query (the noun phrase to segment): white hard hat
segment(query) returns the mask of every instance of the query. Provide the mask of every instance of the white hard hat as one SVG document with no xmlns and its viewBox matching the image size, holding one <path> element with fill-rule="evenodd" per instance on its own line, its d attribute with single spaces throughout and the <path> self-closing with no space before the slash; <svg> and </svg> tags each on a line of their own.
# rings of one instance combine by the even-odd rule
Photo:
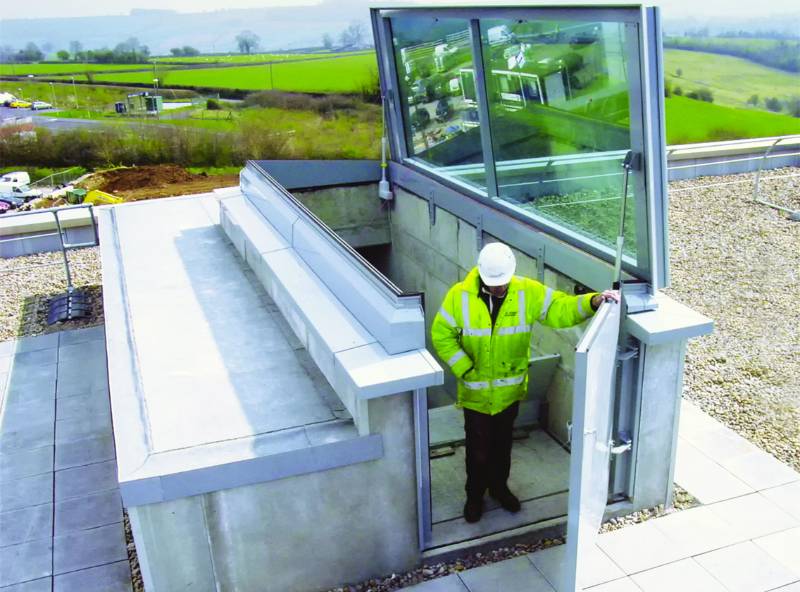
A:
<svg viewBox="0 0 800 592">
<path fill-rule="evenodd" d="M 516 265 L 514 254 L 508 246 L 502 243 L 496 242 L 485 245 L 478 256 L 478 270 L 483 283 L 487 286 L 501 286 L 509 283 L 514 273 Z"/>
</svg>

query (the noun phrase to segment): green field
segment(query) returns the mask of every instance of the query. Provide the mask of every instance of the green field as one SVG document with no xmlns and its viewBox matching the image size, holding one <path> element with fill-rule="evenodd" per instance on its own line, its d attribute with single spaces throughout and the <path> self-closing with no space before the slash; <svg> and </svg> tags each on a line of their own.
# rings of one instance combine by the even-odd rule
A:
<svg viewBox="0 0 800 592">
<path fill-rule="evenodd" d="M 272 89 L 295 92 L 326 93 L 355 93 L 378 76 L 375 53 L 369 53 L 319 60 L 301 61 L 270 65 L 215 68 L 200 68 L 160 72 L 160 86 L 179 87 L 199 87 L 255 91 Z M 93 77 L 96 82 L 119 84 L 152 84 L 153 76 L 152 71 L 111 74 L 98 74 Z"/>
<path fill-rule="evenodd" d="M 282 54 L 270 53 L 248 54 L 208 55 L 203 55 L 188 57 L 175 57 L 171 56 L 161 57 L 155 57 L 151 59 L 152 62 L 170 64 L 170 63 L 187 64 L 246 64 L 293 60 L 310 59 L 322 59 L 343 54 L 338 54 L 327 52 L 320 52 L 316 53 L 294 53 Z M 350 52 L 345 55 L 372 54 L 372 50 L 365 52 Z"/>
<path fill-rule="evenodd" d="M 753 109 L 746 101 L 754 94 L 760 98 L 759 108 L 764 109 L 763 102 L 766 97 L 776 97 L 784 101 L 792 96 L 800 96 L 800 74 L 793 74 L 757 64 L 748 60 L 724 55 L 683 50 L 669 49 L 665 53 L 665 75 L 672 88 L 680 87 L 684 93 L 702 88 L 706 88 L 712 91 L 715 104 L 739 108 Z M 680 68 L 681 76 L 675 75 Z"/>
<path fill-rule="evenodd" d="M 80 63 L 67 62 L 67 63 L 13 64 L 0 63 L 0 76 L 40 75 L 79 74 L 83 74 L 88 71 L 95 72 L 107 72 L 131 70 L 137 70 L 152 71 L 153 67 L 152 64 L 110 64 Z"/>
<path fill-rule="evenodd" d="M 667 143 L 671 145 L 733 139 L 767 137 L 800 133 L 800 118 L 752 110 L 746 111 L 680 97 L 672 97 L 665 100 L 667 137 Z"/>
<path fill-rule="evenodd" d="M 664 46 L 669 49 L 683 49 L 729 55 L 743 58 L 785 71 L 796 73 L 800 72 L 800 40 L 787 40 L 729 37 L 665 37 Z"/>
</svg>

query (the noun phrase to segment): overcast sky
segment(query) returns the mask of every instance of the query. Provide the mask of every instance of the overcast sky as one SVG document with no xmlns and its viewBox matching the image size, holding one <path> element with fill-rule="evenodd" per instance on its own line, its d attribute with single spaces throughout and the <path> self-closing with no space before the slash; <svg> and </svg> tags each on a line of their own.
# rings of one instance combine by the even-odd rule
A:
<svg viewBox="0 0 800 592">
<path fill-rule="evenodd" d="M 132 8 L 155 9 L 170 9 L 182 12 L 197 12 L 241 8 L 261 8 L 269 6 L 306 6 L 316 4 L 318 0 L 137 0 L 117 0 L 113 3 L 94 0 L 38 0 L 34 2 L 25 2 L 17 0 L 4 0 L 0 9 L 0 20 L 22 18 L 35 18 L 81 16 L 91 16 L 128 14 Z M 779 13 L 798 12 L 798 0 L 763 0 L 759 2 L 737 2 L 730 0 L 644 0 L 647 5 L 657 4 L 663 7 L 665 18 L 681 18 L 689 16 L 701 17 L 712 15 L 723 15 L 731 17 L 737 17 L 774 14 Z M 429 0 L 424 4 L 437 4 L 436 0 Z M 392 0 L 387 0 L 386 5 L 396 4 Z M 587 2 L 575 0 L 574 3 L 583 4 Z M 558 1 L 547 3 L 557 4 L 563 3 Z M 507 0 L 503 4 L 515 3 Z M 372 1 L 373 6 L 381 3 Z"/>
</svg>

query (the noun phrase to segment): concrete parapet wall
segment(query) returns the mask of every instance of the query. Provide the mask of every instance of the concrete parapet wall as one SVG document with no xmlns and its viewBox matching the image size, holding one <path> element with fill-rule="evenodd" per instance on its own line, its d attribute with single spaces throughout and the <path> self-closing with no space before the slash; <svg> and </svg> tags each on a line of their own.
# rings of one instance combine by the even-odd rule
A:
<svg viewBox="0 0 800 592">
<path fill-rule="evenodd" d="M 308 592 L 413 568 L 418 561 L 413 413 L 411 393 L 404 393 L 369 401 L 370 430 L 383 435 L 385 455 L 381 459 L 326 471 L 129 509 L 137 547 L 147 590 L 238 590 L 244 592 Z"/>
</svg>

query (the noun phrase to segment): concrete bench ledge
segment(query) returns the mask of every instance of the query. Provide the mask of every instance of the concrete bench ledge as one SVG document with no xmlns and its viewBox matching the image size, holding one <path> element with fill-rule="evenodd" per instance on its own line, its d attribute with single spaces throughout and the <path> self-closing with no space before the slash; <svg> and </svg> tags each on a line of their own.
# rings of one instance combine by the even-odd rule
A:
<svg viewBox="0 0 800 592">
<path fill-rule="evenodd" d="M 713 320 L 693 310 L 662 293 L 656 295 L 658 309 L 629 315 L 626 319 L 625 325 L 629 333 L 646 345 L 656 345 L 687 340 L 691 338 L 709 334 L 713 331 Z"/>
<path fill-rule="evenodd" d="M 351 420 L 341 420 L 311 425 L 196 447 L 154 454 L 148 457 L 144 464 L 120 484 L 121 492 L 126 505 L 141 505 L 160 502 L 306 474 L 378 459 L 383 457 L 383 441 L 380 435 L 359 436 Z"/>
<path fill-rule="evenodd" d="M 120 488 L 126 506 L 132 507 L 273 481 L 379 459 L 385 454 L 382 434 L 360 435 L 330 386 L 301 347 L 294 343 L 277 307 L 248 273 L 213 219 L 219 208 L 214 194 L 120 205 L 100 213 L 100 225 L 109 379 Z"/>
<path fill-rule="evenodd" d="M 292 328 L 295 334 L 312 357 L 353 417 L 362 434 L 368 433 L 368 420 L 365 402 L 369 399 L 439 384 L 443 381 L 443 371 L 426 349 L 421 348 L 390 355 L 354 316 L 348 311 L 277 230 L 245 197 L 241 195 L 220 200 L 221 224 L 236 248 L 253 270 Z"/>
</svg>

